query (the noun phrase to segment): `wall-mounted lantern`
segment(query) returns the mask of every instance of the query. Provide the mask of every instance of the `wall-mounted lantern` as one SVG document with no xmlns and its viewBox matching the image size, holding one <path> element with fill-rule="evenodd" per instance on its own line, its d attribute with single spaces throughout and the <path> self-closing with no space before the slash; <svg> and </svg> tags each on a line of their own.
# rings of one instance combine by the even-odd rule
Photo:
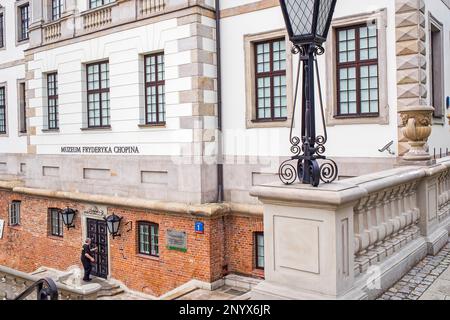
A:
<svg viewBox="0 0 450 320">
<path fill-rule="evenodd" d="M 115 237 L 119 237 L 121 236 L 119 233 L 121 221 L 122 221 L 123 217 L 120 217 L 114 214 L 113 214 L 103 219 L 106 221 L 108 230 L 109 232 L 113 237 L 113 240 Z"/>
<path fill-rule="evenodd" d="M 75 216 L 77 212 L 76 210 L 69 208 L 67 208 L 61 211 L 61 213 L 62 219 L 64 224 L 67 228 L 68 230 L 72 228 L 75 228 L 74 221 Z"/>
</svg>

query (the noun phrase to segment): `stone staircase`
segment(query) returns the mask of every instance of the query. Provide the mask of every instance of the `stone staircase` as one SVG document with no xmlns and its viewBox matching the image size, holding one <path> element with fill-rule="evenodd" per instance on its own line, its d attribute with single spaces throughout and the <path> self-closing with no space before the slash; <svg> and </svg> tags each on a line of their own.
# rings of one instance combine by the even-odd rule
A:
<svg viewBox="0 0 450 320">
<path fill-rule="evenodd" d="M 92 283 L 97 283 L 101 285 L 101 289 L 99 290 L 97 294 L 97 298 L 112 297 L 119 295 L 125 292 L 123 288 L 119 285 L 111 283 L 105 280 L 97 278 L 96 278 L 92 280 Z"/>
</svg>

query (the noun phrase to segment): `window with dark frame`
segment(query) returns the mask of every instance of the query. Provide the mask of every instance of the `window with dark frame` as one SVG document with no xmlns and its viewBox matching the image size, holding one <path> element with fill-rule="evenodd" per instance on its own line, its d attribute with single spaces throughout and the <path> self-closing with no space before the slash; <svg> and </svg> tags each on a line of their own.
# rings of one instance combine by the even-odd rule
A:
<svg viewBox="0 0 450 320">
<path fill-rule="evenodd" d="M 379 87 L 378 54 L 378 32 L 376 24 L 370 25 L 365 24 L 336 29 L 336 44 L 337 52 L 336 57 L 337 65 L 336 69 L 337 85 L 337 117 L 367 117 L 379 115 Z"/>
<path fill-rule="evenodd" d="M 144 57 L 145 63 L 145 104 L 146 124 L 164 124 L 166 119 L 165 106 L 165 74 L 164 53 L 156 53 Z"/>
<path fill-rule="evenodd" d="M 159 228 L 158 224 L 147 222 L 138 222 L 138 240 L 139 254 L 148 255 L 148 256 L 159 257 Z"/>
<path fill-rule="evenodd" d="M 21 201 L 12 201 L 9 208 L 9 225 L 11 226 L 15 226 L 20 224 L 20 211 Z"/>
<path fill-rule="evenodd" d="M 48 130 L 56 130 L 59 128 L 58 101 L 58 86 L 57 73 L 51 73 L 47 75 L 48 110 Z"/>
<path fill-rule="evenodd" d="M 87 65 L 87 83 L 88 105 L 88 128 L 95 128 L 110 127 L 110 106 L 109 71 L 109 62 L 101 62 Z"/>
<path fill-rule="evenodd" d="M 52 0 L 51 3 L 51 16 L 53 21 L 60 19 L 63 11 L 63 4 L 64 0 Z"/>
<path fill-rule="evenodd" d="M 18 7 L 19 13 L 19 41 L 21 41 L 28 40 L 29 36 L 29 22 L 30 18 L 29 11 L 29 5 L 28 3 Z"/>
<path fill-rule="evenodd" d="M 256 269 L 264 269 L 264 233 L 262 232 L 255 232 L 254 236 L 255 256 L 255 265 Z"/>
<path fill-rule="evenodd" d="M 26 100 L 26 83 L 24 82 L 20 82 L 19 85 L 19 117 L 20 121 L 19 125 L 20 129 L 19 128 L 20 133 L 26 133 L 27 131 L 27 122 L 26 107 L 27 109 Z"/>
<path fill-rule="evenodd" d="M 4 17 L 3 13 L 0 13 L 0 48 L 3 48 L 4 46 Z"/>
<path fill-rule="evenodd" d="M 256 121 L 282 121 L 287 119 L 286 71 L 286 46 L 284 38 L 255 43 L 255 68 L 256 90 Z"/>
<path fill-rule="evenodd" d="M 6 134 L 6 97 L 5 95 L 6 91 L 5 87 L 0 87 L 0 134 Z"/>
<path fill-rule="evenodd" d="M 61 210 L 56 208 L 50 208 L 48 209 L 49 219 L 49 233 L 51 236 L 62 237 L 63 237 L 63 225 L 64 227 Z"/>
<path fill-rule="evenodd" d="M 90 0 L 89 3 L 89 8 L 91 9 L 95 8 L 111 3 L 115 1 L 116 0 Z"/>
</svg>

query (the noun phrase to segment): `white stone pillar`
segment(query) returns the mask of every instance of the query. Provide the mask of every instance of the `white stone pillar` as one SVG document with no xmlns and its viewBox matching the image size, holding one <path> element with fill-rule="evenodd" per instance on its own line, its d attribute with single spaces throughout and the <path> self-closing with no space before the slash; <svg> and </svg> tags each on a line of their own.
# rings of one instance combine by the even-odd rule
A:
<svg viewBox="0 0 450 320">
<path fill-rule="evenodd" d="M 265 276 L 265 281 L 252 290 L 252 299 L 258 300 L 273 299 L 293 299 L 297 300 L 312 299 L 339 299 L 351 290 L 354 284 L 354 242 L 353 209 L 357 201 L 366 194 L 365 190 L 358 187 L 338 183 L 314 188 L 303 185 L 286 186 L 282 185 L 261 186 L 252 189 L 251 194 L 258 197 L 264 206 Z"/>
</svg>

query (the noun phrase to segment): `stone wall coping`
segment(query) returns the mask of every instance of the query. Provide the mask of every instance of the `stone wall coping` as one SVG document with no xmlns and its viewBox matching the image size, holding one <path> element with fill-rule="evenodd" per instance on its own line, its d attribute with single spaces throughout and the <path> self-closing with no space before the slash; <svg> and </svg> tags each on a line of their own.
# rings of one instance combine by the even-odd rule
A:
<svg viewBox="0 0 450 320">
<path fill-rule="evenodd" d="M 27 195 L 53 198 L 57 199 L 99 204 L 102 205 L 108 205 L 138 209 L 150 210 L 165 213 L 184 214 L 202 217 L 213 217 L 218 215 L 222 215 L 235 213 L 239 213 L 247 215 L 263 215 L 262 205 L 254 205 L 234 203 L 191 204 L 153 200 L 134 198 L 130 198 L 91 194 L 33 188 L 24 187 L 22 181 L 0 181 L 0 189 L 6 189 L 13 192 Z"/>
<path fill-rule="evenodd" d="M 308 185 L 297 184 L 288 186 L 281 183 L 269 184 L 252 188 L 250 192 L 251 195 L 257 197 L 264 203 L 278 202 L 302 204 L 307 206 L 322 207 L 326 207 L 330 206 L 337 207 L 348 205 L 370 194 L 419 180 L 425 177 L 434 176 L 443 172 L 450 168 L 450 158 L 442 159 L 442 162 L 429 167 L 410 166 L 406 167 L 400 167 L 393 169 L 340 181 L 330 184 L 321 184 L 318 189 Z"/>
</svg>

